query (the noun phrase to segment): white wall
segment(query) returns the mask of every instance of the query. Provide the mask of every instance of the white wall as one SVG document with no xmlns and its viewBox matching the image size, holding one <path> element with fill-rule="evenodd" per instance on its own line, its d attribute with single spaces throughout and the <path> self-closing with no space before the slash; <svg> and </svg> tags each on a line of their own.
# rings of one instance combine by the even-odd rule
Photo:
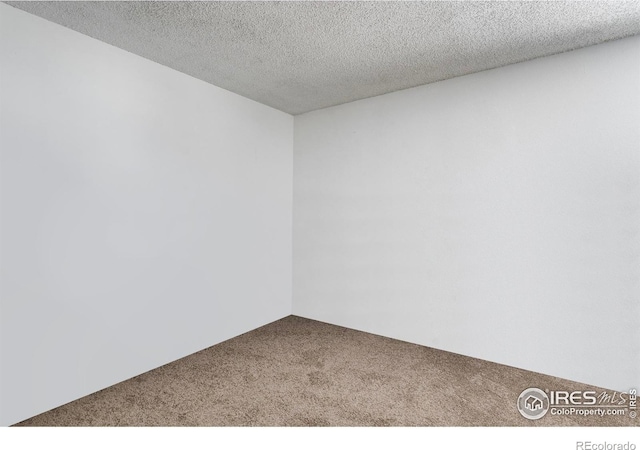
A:
<svg viewBox="0 0 640 450">
<path fill-rule="evenodd" d="M 0 3 L 1 293 L 1 425 L 11 424 L 242 333 L 291 313 L 292 117 L 26 13 Z"/>
<path fill-rule="evenodd" d="M 294 162 L 294 314 L 604 387 L 625 390 L 640 383 L 640 39 L 636 37 L 351 103 L 295 117 Z"/>
</svg>

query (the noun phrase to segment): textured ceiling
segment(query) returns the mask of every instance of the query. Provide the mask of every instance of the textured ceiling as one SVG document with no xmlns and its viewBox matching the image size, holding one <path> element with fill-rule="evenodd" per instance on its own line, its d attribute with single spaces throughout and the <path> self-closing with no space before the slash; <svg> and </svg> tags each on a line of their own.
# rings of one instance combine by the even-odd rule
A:
<svg viewBox="0 0 640 450">
<path fill-rule="evenodd" d="M 110 2 L 5 2 L 11 5 L 231 91 L 289 113 L 296 114 L 560 52 L 640 33 L 640 2 L 262 2 Z"/>
</svg>

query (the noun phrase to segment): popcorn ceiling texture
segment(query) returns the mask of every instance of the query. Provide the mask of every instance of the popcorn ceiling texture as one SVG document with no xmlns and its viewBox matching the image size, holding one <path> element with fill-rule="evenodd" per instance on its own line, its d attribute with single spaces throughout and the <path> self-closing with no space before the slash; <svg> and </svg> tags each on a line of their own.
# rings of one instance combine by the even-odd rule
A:
<svg viewBox="0 0 640 450">
<path fill-rule="evenodd" d="M 640 33 L 640 2 L 280 2 L 110 2 L 5 2 L 13 6 L 254 100 L 292 114 L 296 114 L 591 45 Z"/>
</svg>

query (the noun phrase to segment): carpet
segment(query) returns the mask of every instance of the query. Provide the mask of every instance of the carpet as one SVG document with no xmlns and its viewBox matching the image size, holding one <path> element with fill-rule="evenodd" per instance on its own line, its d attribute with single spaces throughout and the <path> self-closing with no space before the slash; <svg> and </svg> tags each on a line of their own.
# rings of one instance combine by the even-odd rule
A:
<svg viewBox="0 0 640 450">
<path fill-rule="evenodd" d="M 537 421 L 522 417 L 516 407 L 517 399 L 523 390 L 530 387 L 553 390 L 604 390 L 574 382 L 295 316 L 289 316 L 19 423 L 17 426 L 530 426 L 639 426 L 638 420 L 625 416 L 592 417 L 547 414 Z"/>
</svg>

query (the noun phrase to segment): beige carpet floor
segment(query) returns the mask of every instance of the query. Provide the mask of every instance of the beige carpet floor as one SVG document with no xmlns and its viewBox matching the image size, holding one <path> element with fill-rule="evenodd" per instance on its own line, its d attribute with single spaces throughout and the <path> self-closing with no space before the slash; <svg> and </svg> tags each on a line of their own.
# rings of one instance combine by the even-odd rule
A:
<svg viewBox="0 0 640 450">
<path fill-rule="evenodd" d="M 294 316 L 285 318 L 52 410 L 22 422 L 17 426 L 639 426 L 638 418 L 617 417 L 546 416 L 536 421 L 525 419 L 516 409 L 517 398 L 526 387 L 556 390 L 594 389 L 582 384 Z"/>
</svg>

